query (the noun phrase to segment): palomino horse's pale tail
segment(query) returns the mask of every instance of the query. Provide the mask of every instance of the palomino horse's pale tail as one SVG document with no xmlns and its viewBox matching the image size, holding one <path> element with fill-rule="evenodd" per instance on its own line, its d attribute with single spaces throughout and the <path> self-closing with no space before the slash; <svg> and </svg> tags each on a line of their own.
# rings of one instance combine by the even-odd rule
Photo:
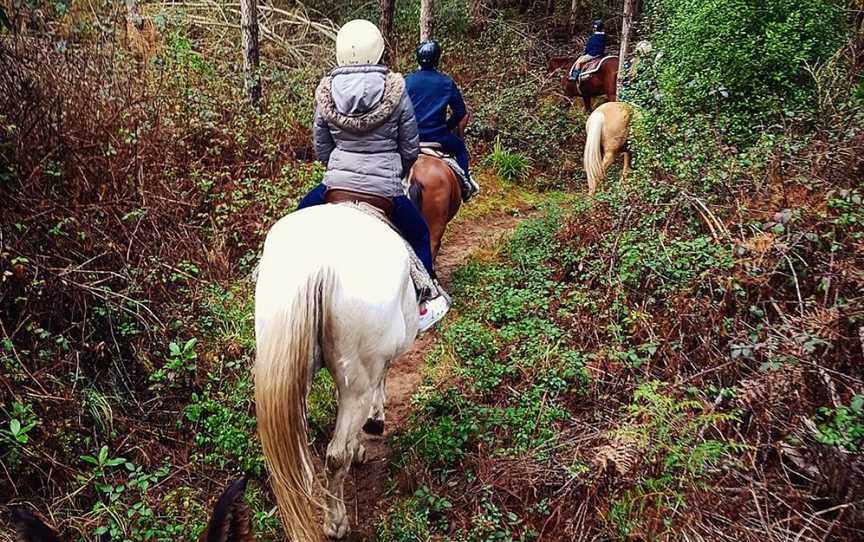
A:
<svg viewBox="0 0 864 542">
<path fill-rule="evenodd" d="M 597 187 L 605 178 L 605 172 L 602 166 L 602 138 L 604 115 L 598 110 L 591 114 L 586 123 L 586 139 L 584 151 L 583 162 L 589 188 L 589 195 L 594 195 Z"/>
<path fill-rule="evenodd" d="M 322 205 L 292 213 L 275 224 L 268 234 L 258 272 L 255 297 L 255 315 L 257 354 L 254 371 L 258 428 L 285 531 L 292 542 L 320 542 L 322 534 L 339 539 L 348 535 L 349 525 L 343 494 L 344 482 L 353 461 L 362 461 L 366 454 L 358 434 L 364 425 L 384 427 L 384 379 L 389 362 L 409 347 L 416 336 L 419 316 L 414 286 L 410 278 L 410 258 L 404 242 L 389 226 L 361 211 L 342 205 Z M 338 402 L 335 428 L 325 456 L 328 483 L 324 496 L 326 503 L 323 530 L 316 512 L 323 507 L 307 442 L 306 397 L 313 372 L 322 366 L 328 369 L 335 383 Z"/>
<path fill-rule="evenodd" d="M 314 510 L 323 508 L 323 504 L 314 499 L 314 470 L 307 441 L 306 412 L 306 396 L 312 368 L 309 361 L 314 359 L 322 316 L 322 297 L 326 290 L 332 289 L 332 281 L 325 272 L 318 272 L 299 288 L 291 309 L 275 312 L 260 331 L 257 343 L 257 355 L 254 372 L 256 409 L 259 435 L 270 472 L 272 486 L 286 531 L 291 540 L 321 540 L 322 533 Z"/>
<path fill-rule="evenodd" d="M 631 159 L 628 144 L 630 120 L 633 112 L 631 105 L 621 102 L 607 102 L 596 109 L 589 117 L 586 122 L 586 139 L 583 158 L 583 163 L 587 178 L 589 190 L 589 195 L 594 195 L 598 186 L 606 178 L 606 171 L 619 153 L 624 153 L 624 161 L 621 178 L 625 178 L 629 171 Z"/>
</svg>

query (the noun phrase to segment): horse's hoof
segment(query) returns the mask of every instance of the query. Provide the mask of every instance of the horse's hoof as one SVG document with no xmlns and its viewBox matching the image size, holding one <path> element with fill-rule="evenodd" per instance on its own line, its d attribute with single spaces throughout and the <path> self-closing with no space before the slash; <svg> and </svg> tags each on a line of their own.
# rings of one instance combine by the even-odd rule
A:
<svg viewBox="0 0 864 542">
<path fill-rule="evenodd" d="M 349 526 L 347 516 L 343 515 L 339 521 L 336 521 L 328 519 L 325 523 L 324 528 L 324 533 L 329 539 L 336 540 L 342 540 L 349 534 Z"/>
<path fill-rule="evenodd" d="M 362 444 L 357 446 L 354 454 L 353 461 L 355 465 L 360 465 L 365 464 L 367 459 L 366 452 L 366 448 Z"/>
<path fill-rule="evenodd" d="M 363 427 L 363 431 L 368 434 L 378 436 L 383 435 L 384 431 L 384 420 L 381 420 L 369 418 Z"/>
</svg>

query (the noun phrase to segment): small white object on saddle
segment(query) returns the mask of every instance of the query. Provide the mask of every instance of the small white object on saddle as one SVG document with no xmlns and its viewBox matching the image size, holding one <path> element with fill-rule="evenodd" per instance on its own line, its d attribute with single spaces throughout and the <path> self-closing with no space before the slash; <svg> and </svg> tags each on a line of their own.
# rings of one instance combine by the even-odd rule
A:
<svg viewBox="0 0 864 542">
<path fill-rule="evenodd" d="M 422 262 L 413 249 L 393 223 L 381 210 L 369 204 L 362 202 L 353 202 L 349 201 L 338 203 L 338 205 L 344 205 L 352 207 L 367 215 L 374 217 L 389 226 L 404 242 L 409 254 L 410 264 L 409 274 L 414 284 L 418 299 L 418 304 L 443 294 L 430 276 Z"/>
<path fill-rule="evenodd" d="M 459 165 L 454 157 L 441 151 L 442 146 L 438 143 L 432 143 L 420 142 L 420 153 L 429 156 L 440 159 L 446 162 L 456 175 L 461 185 L 465 185 L 467 182 L 467 178 L 464 171 Z"/>
</svg>

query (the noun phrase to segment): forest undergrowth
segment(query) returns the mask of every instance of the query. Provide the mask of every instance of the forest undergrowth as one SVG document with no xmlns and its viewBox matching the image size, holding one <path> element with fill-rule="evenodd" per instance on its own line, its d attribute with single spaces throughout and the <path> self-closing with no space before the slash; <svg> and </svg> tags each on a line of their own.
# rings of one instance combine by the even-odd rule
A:
<svg viewBox="0 0 864 542">
<path fill-rule="evenodd" d="M 374 537 L 382 542 L 568 540 L 858 540 L 864 533 L 864 373 L 864 274 L 864 103 L 861 4 L 829 0 L 698 2 L 691 0 L 645 1 L 636 34 L 654 44 L 622 96 L 640 108 L 633 139 L 637 170 L 625 181 L 613 175 L 596 198 L 557 199 L 542 216 L 523 225 L 494 251 L 485 251 L 454 275 L 455 308 L 429 357 L 410 423 L 395 434 L 390 507 Z M 257 439 L 249 369 L 254 351 L 251 274 L 264 233 L 323 173 L 310 154 L 312 92 L 326 65 L 318 60 L 298 67 L 272 43 L 264 46 L 264 103 L 261 113 L 245 106 L 235 41 L 158 6 L 146 13 L 153 29 L 140 47 L 104 32 L 123 16 L 109 9 L 93 15 L 57 1 L 26 20 L 27 34 L 0 30 L 0 219 L 2 418 L 0 425 L 0 493 L 33 504 L 77 540 L 191 540 L 202 530 L 210 503 L 231 477 L 246 474 L 258 538 L 276 540 L 279 532 Z M 559 40 L 566 15 L 549 18 L 504 2 L 479 26 L 468 17 L 465 1 L 447 0 L 436 8 L 447 70 L 459 81 L 474 116 L 468 134 L 478 169 L 498 187 L 518 186 L 505 196 L 544 199 L 543 190 L 584 191 L 581 169 L 584 115 L 559 94 L 556 81 L 545 75 L 545 56 L 580 44 Z M 313 389 L 309 423 L 317 446 L 332 423 L 333 404 L 326 376 Z M 397 11 L 396 69 L 409 71 L 417 11 L 411 3 Z M 306 15 L 340 22 L 359 15 L 377 19 L 373 4 L 308 2 Z M 620 12 L 619 2 L 585 1 L 586 19 Z M 496 206 L 488 198 L 463 210 L 473 221 Z M 312 36 L 304 46 L 324 52 L 327 39 Z"/>
</svg>

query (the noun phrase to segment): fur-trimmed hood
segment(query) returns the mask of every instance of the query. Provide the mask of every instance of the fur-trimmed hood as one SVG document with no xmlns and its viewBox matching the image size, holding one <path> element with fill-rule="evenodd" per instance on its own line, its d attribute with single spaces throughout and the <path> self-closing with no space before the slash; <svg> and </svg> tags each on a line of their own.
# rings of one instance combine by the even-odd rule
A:
<svg viewBox="0 0 864 542">
<path fill-rule="evenodd" d="M 354 66 L 338 68 L 322 79 L 315 93 L 316 105 L 320 115 L 329 123 L 343 130 L 354 133 L 365 133 L 376 129 L 387 121 L 399 105 L 405 92 L 405 83 L 401 74 L 392 72 L 385 66 Z"/>
</svg>

